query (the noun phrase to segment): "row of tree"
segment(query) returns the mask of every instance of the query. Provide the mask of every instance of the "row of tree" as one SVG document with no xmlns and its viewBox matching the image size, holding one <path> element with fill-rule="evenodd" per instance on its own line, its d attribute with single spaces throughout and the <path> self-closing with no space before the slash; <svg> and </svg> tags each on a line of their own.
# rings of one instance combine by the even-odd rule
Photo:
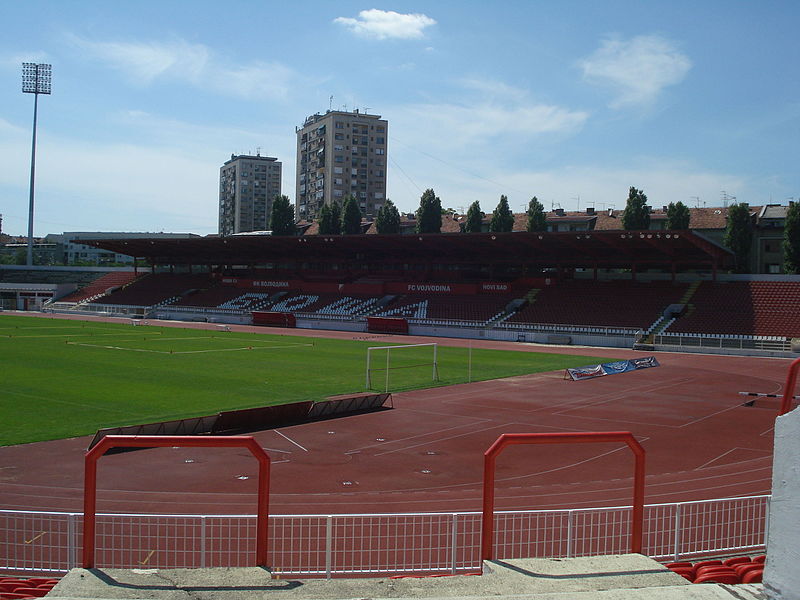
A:
<svg viewBox="0 0 800 600">
<path fill-rule="evenodd" d="M 727 225 L 723 243 L 735 253 L 737 272 L 747 272 L 753 236 L 753 226 L 748 203 L 732 204 L 728 210 Z M 319 233 L 329 235 L 362 233 L 362 215 L 356 199 L 349 195 L 340 206 L 335 203 L 323 206 L 318 217 Z M 783 239 L 784 269 L 787 274 L 800 274 L 800 203 L 794 203 L 788 208 Z M 441 232 L 443 211 L 441 201 L 432 188 L 422 194 L 416 214 L 416 233 L 437 233 Z M 650 225 L 650 211 L 644 191 L 630 186 L 626 206 L 622 216 L 622 225 L 624 230 L 648 230 Z M 295 235 L 294 209 L 287 196 L 278 196 L 273 204 L 270 225 L 273 235 Z M 397 208 L 391 200 L 387 200 L 378 212 L 375 223 L 379 234 L 396 234 L 400 232 L 401 217 Z M 515 219 L 504 194 L 490 217 L 488 228 L 490 232 L 512 232 Z M 667 205 L 665 228 L 671 230 L 688 230 L 690 225 L 690 211 L 681 201 Z M 547 231 L 546 213 L 542 204 L 535 196 L 528 202 L 526 232 Z M 475 201 L 469 207 L 462 230 L 467 233 L 482 232 L 484 217 L 479 202 Z"/>
</svg>

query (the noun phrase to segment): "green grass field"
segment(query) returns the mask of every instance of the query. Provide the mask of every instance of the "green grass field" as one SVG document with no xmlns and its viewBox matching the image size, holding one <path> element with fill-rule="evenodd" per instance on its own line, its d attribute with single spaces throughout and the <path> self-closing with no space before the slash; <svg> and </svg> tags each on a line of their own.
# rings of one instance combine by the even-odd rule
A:
<svg viewBox="0 0 800 600">
<path fill-rule="evenodd" d="M 1 315 L 0 320 L 0 359 L 2 366 L 0 387 L 0 446 L 92 434 L 99 428 L 136 424 L 212 414 L 221 411 L 307 400 L 318 401 L 332 395 L 365 392 L 367 347 L 387 345 L 378 341 L 354 341 L 255 333 L 243 333 L 115 323 L 101 323 Z M 389 370 L 389 392 L 468 382 L 505 377 L 597 363 L 602 359 L 582 356 L 475 349 L 471 350 L 438 345 L 438 381 L 432 382 L 431 348 L 393 352 L 392 366 L 400 368 Z M 386 382 L 386 371 L 373 371 L 371 388 L 382 392 Z M 386 358 L 375 357 L 377 367 Z"/>
</svg>

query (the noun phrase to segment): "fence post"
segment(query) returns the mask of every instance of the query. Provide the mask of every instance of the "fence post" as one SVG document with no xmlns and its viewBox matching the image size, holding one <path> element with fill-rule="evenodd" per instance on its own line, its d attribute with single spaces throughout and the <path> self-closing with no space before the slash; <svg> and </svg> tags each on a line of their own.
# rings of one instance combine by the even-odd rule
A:
<svg viewBox="0 0 800 600">
<path fill-rule="evenodd" d="M 451 529 L 451 573 L 456 575 L 457 569 L 457 543 L 458 521 L 458 516 L 457 512 L 452 514 Z"/>
<path fill-rule="evenodd" d="M 326 520 L 326 539 L 325 550 L 326 572 L 326 578 L 331 580 L 332 574 L 332 536 L 333 515 L 327 515 Z"/>
<path fill-rule="evenodd" d="M 682 519 L 681 503 L 676 503 L 674 530 L 675 531 L 674 538 L 674 561 L 680 561 L 680 547 L 682 542 L 681 517 Z"/>
<path fill-rule="evenodd" d="M 763 544 L 766 549 L 768 539 L 769 529 L 770 514 L 771 496 L 766 497 L 766 511 L 764 527 L 765 527 L 763 537 Z"/>
<path fill-rule="evenodd" d="M 76 525 L 77 513 L 69 513 L 67 520 L 67 542 L 68 546 L 67 551 L 67 565 L 68 569 L 76 568 L 77 562 L 77 529 Z"/>
<path fill-rule="evenodd" d="M 200 545 L 200 568 L 206 568 L 207 564 L 206 563 L 206 518 L 204 515 L 200 517 L 200 538 L 201 536 Z"/>
<path fill-rule="evenodd" d="M 571 508 L 568 512 L 567 523 L 567 540 L 566 557 L 571 559 L 573 551 L 573 528 L 574 512 Z"/>
</svg>

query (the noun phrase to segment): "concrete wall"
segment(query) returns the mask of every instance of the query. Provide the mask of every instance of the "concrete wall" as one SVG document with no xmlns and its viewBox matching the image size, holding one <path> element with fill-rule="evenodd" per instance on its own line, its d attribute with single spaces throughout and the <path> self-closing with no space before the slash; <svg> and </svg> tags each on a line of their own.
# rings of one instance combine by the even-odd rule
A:
<svg viewBox="0 0 800 600">
<path fill-rule="evenodd" d="M 767 551 L 768 558 L 763 580 L 765 593 L 768 598 L 776 600 L 800 600 L 800 517 L 800 409 L 796 409 L 776 419 L 773 466 L 772 499 L 770 505 Z"/>
</svg>

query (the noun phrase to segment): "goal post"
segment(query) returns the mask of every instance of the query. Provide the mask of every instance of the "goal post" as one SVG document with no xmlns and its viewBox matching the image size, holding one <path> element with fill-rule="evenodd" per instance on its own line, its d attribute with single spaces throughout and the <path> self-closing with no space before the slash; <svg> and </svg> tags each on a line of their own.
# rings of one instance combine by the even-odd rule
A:
<svg viewBox="0 0 800 600">
<path fill-rule="evenodd" d="M 435 382 L 439 380 L 438 363 L 438 343 L 424 343 L 420 344 L 412 344 L 374 347 L 367 348 L 366 371 L 366 390 L 372 389 L 374 372 L 384 371 L 384 391 L 389 392 L 389 377 L 390 371 L 399 369 L 429 367 L 431 368 L 431 381 Z M 430 348 L 430 353 L 425 352 L 421 353 L 411 349 L 423 349 Z M 400 358 L 403 354 L 411 354 L 411 357 Z M 381 360 L 383 356 L 385 352 L 385 360 Z"/>
</svg>

